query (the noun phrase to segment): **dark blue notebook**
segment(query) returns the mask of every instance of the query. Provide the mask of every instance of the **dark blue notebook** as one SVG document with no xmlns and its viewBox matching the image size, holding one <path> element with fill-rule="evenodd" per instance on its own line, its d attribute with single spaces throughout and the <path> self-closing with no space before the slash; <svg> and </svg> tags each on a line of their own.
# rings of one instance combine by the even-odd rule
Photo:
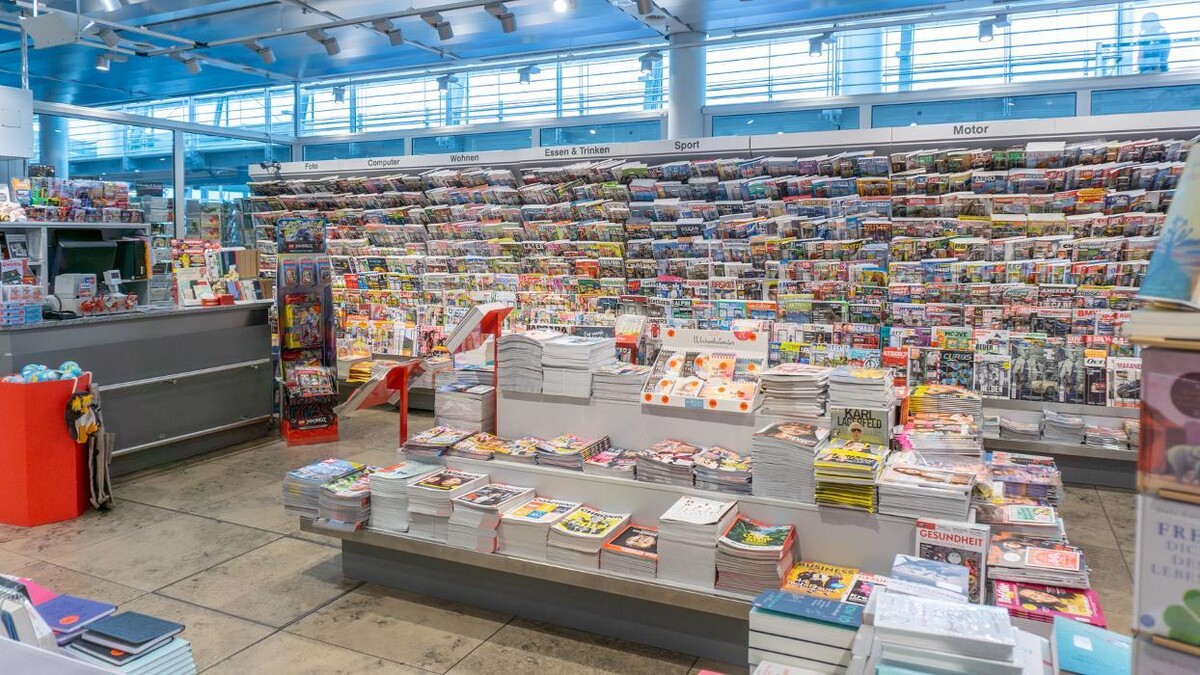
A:
<svg viewBox="0 0 1200 675">
<path fill-rule="evenodd" d="M 113 605 L 65 594 L 61 594 L 37 606 L 36 610 L 55 633 L 75 634 L 84 629 L 84 627 L 113 613 L 116 609 Z"/>
<path fill-rule="evenodd" d="M 87 627 L 82 638 L 89 642 L 118 649 L 135 654 L 140 653 L 162 642 L 183 630 L 183 625 L 134 612 L 125 612 L 96 621 Z"/>
</svg>

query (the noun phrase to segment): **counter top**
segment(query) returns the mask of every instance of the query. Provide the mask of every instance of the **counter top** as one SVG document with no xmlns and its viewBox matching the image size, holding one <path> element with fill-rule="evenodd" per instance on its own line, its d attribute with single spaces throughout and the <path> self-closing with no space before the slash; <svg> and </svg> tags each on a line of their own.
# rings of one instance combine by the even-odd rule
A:
<svg viewBox="0 0 1200 675">
<path fill-rule="evenodd" d="M 273 304 L 274 300 L 257 300 L 238 304 L 203 307 L 186 307 L 174 306 L 163 309 L 141 309 L 130 312 L 107 314 L 60 320 L 45 320 L 41 322 L 0 328 L 0 333 L 44 330 L 129 321 L 134 321 L 191 314 L 235 311 L 268 307 Z"/>
</svg>

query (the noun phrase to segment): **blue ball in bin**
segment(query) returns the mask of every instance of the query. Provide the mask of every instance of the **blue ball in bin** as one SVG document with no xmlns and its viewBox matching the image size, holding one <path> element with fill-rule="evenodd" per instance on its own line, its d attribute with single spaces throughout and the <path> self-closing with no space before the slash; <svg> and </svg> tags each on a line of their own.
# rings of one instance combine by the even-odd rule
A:
<svg viewBox="0 0 1200 675">
<path fill-rule="evenodd" d="M 23 378 L 28 382 L 32 376 L 43 371 L 47 370 L 47 366 L 40 364 L 28 364 L 21 369 L 20 373 Z"/>
<path fill-rule="evenodd" d="M 23 384 L 25 381 L 23 377 L 19 375 L 10 375 L 2 378 L 0 382 L 9 383 Z"/>
<path fill-rule="evenodd" d="M 42 379 L 41 381 L 56 381 L 64 378 L 62 374 L 59 371 L 47 369 L 41 373 Z"/>
<path fill-rule="evenodd" d="M 61 375 L 62 379 L 67 379 L 80 377 L 84 372 L 78 363 L 73 361 L 65 361 L 61 364 L 60 364 L 57 370 Z"/>
</svg>

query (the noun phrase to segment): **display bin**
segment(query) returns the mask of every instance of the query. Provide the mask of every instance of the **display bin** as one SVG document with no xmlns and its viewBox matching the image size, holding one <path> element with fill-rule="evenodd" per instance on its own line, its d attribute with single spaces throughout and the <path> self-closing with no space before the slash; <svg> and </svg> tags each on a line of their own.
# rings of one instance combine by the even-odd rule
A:
<svg viewBox="0 0 1200 675">
<path fill-rule="evenodd" d="M 5 485 L 0 502 L 0 523 L 29 527 L 76 518 L 89 508 L 88 463 L 85 448 L 75 442 L 66 424 L 66 412 L 69 399 L 75 391 L 84 391 L 90 386 L 91 374 L 86 373 L 77 379 L 28 384 L 0 383 L 0 474 L 5 477 Z"/>
</svg>

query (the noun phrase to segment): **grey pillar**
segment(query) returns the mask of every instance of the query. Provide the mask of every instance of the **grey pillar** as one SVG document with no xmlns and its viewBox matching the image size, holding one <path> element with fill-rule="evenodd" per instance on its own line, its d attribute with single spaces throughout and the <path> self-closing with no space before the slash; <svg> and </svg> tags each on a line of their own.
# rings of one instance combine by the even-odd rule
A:
<svg viewBox="0 0 1200 675">
<path fill-rule="evenodd" d="M 68 119 L 44 114 L 38 116 L 39 126 L 39 148 L 40 164 L 54 166 L 57 178 L 69 178 L 69 134 Z"/>
<path fill-rule="evenodd" d="M 838 50 L 840 87 L 838 91 L 838 95 L 850 95 L 880 92 L 883 60 L 883 28 L 845 32 L 839 36 Z"/>
<path fill-rule="evenodd" d="M 669 39 L 670 69 L 668 115 L 668 139 L 697 138 L 704 136 L 704 122 L 703 109 L 706 97 L 706 48 L 704 44 L 705 34 L 695 32 L 672 34 Z"/>
</svg>

